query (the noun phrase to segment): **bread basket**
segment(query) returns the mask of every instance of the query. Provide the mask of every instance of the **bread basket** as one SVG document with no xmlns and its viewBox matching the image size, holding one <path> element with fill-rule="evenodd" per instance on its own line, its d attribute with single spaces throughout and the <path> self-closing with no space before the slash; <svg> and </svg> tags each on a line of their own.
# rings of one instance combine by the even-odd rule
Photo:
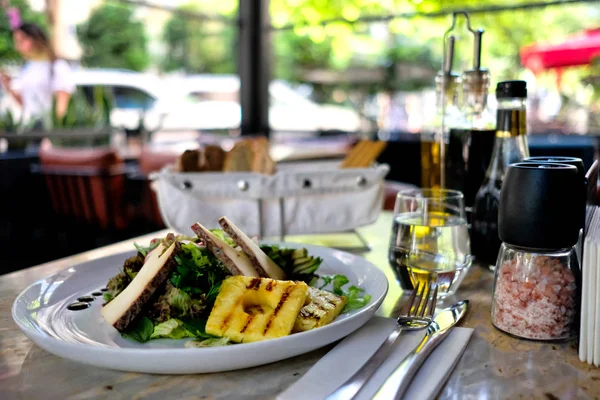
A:
<svg viewBox="0 0 600 400">
<path fill-rule="evenodd" d="M 168 228 L 187 234 L 192 234 L 191 225 L 197 221 L 209 228 L 219 228 L 218 219 L 225 215 L 247 234 L 262 237 L 284 237 L 288 235 L 343 232 L 375 222 L 382 208 L 384 193 L 384 178 L 390 169 L 386 164 L 367 168 L 341 169 L 338 163 L 304 163 L 300 164 L 278 166 L 278 172 L 273 175 L 265 175 L 249 172 L 175 172 L 173 166 L 168 166 L 150 176 L 157 198 L 162 217 Z"/>
</svg>

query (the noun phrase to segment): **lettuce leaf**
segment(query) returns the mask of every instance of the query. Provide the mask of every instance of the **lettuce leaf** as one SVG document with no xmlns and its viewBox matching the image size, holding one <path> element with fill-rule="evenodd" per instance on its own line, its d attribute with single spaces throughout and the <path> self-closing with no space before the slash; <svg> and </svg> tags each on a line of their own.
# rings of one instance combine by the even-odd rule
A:
<svg viewBox="0 0 600 400">
<path fill-rule="evenodd" d="M 151 251 L 158 247 L 162 240 L 160 239 L 154 239 L 150 242 L 149 246 L 143 246 L 138 244 L 134 242 L 134 245 L 138 252 L 139 253 L 144 257 Z"/>
<path fill-rule="evenodd" d="M 346 276 L 339 274 L 332 276 L 322 276 L 320 277 L 323 282 L 318 288 L 323 289 L 330 284 L 332 285 L 332 289 L 328 290 L 339 296 L 345 295 L 342 289 L 343 286 L 349 283 L 349 279 Z"/>
<path fill-rule="evenodd" d="M 201 340 L 195 340 L 186 342 L 185 347 L 190 348 L 214 347 L 228 345 L 232 344 L 228 338 L 224 337 L 222 338 L 212 338 Z"/>
<path fill-rule="evenodd" d="M 233 247 L 237 246 L 233 240 L 228 236 L 227 236 L 223 230 L 217 229 L 211 229 L 210 232 L 224 241 L 229 245 Z"/>
<path fill-rule="evenodd" d="M 149 318 L 145 317 L 141 317 L 131 322 L 125 331 L 121 332 L 122 337 L 126 338 L 142 343 L 146 342 L 151 339 L 154 330 L 154 326 L 152 322 Z"/>
<path fill-rule="evenodd" d="M 206 320 L 191 320 L 183 321 L 176 318 L 172 318 L 164 322 L 154 325 L 150 319 L 146 317 L 142 317 L 132 322 L 126 331 L 122 332 L 123 337 L 142 343 L 155 339 L 162 338 L 178 339 L 189 338 L 194 338 L 203 341 L 209 340 L 212 341 L 224 339 L 205 333 Z M 207 347 L 211 345 L 208 341 L 200 347 Z"/>
<path fill-rule="evenodd" d="M 339 296 L 344 296 L 347 298 L 347 302 L 342 312 L 347 312 L 361 308 L 368 304 L 372 297 L 368 294 L 364 294 L 364 289 L 358 287 L 353 285 L 346 290 L 342 288 L 349 283 L 349 279 L 343 275 L 338 274 L 331 276 L 321 276 L 319 280 L 312 282 L 312 286 L 316 287 L 319 289 L 329 291 Z M 323 282 L 318 286 L 319 281 Z M 331 286 L 331 289 L 326 287 Z"/>
<path fill-rule="evenodd" d="M 189 337 L 193 337 L 195 336 L 185 329 L 184 323 L 177 319 L 173 318 L 166 321 L 155 326 L 152 334 L 149 339 L 163 338 L 180 339 Z"/>
<path fill-rule="evenodd" d="M 156 301 L 151 306 L 151 308 L 146 308 L 155 322 L 164 322 L 170 319 L 175 318 L 183 320 L 199 318 L 211 310 L 207 306 L 206 296 L 202 293 L 194 298 L 188 293 L 181 289 L 178 289 L 169 282 L 166 283 L 164 294 L 160 295 Z"/>
<path fill-rule="evenodd" d="M 346 312 L 362 308 L 370 302 L 371 296 L 368 294 L 361 295 L 364 293 L 364 289 L 357 287 L 353 285 L 348 290 L 345 295 L 347 298 L 347 302 L 343 311 Z"/>
<path fill-rule="evenodd" d="M 349 279 L 346 276 L 342 275 L 335 275 L 332 282 L 333 290 L 334 293 L 341 296 L 345 294 L 342 288 L 345 285 L 349 283 Z"/>
<path fill-rule="evenodd" d="M 207 320 L 201 319 L 194 319 L 192 320 L 188 320 L 183 322 L 185 328 L 195 337 L 199 339 L 208 339 L 215 338 L 215 336 L 209 334 L 205 331 Z"/>
<path fill-rule="evenodd" d="M 182 290 L 195 298 L 201 295 L 205 295 L 209 307 L 214 300 L 219 291 L 222 280 L 226 278 L 229 274 L 215 256 L 205 248 L 199 247 L 193 243 L 186 243 L 182 245 L 182 253 L 176 257 L 177 266 L 175 271 L 171 275 L 170 280 L 171 284 L 177 288 Z"/>
<path fill-rule="evenodd" d="M 206 320 L 202 319 L 195 319 L 184 321 L 172 317 L 171 319 L 155 326 L 153 335 L 149 339 L 165 338 L 176 339 L 191 338 L 195 338 L 206 343 L 199 347 L 210 347 L 212 342 L 205 342 L 207 341 L 219 341 L 224 344 L 223 339 L 206 333 Z M 227 342 L 230 340 L 225 338 Z"/>
</svg>

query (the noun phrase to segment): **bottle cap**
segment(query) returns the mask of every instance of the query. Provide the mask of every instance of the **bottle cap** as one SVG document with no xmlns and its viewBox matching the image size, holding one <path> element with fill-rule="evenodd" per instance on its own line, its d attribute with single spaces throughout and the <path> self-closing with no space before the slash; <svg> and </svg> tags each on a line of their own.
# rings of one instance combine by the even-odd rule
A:
<svg viewBox="0 0 600 400">
<path fill-rule="evenodd" d="M 503 81 L 498 83 L 496 89 L 496 96 L 498 99 L 503 98 L 527 98 L 527 90 L 526 81 L 516 80 L 514 81 Z"/>
<path fill-rule="evenodd" d="M 582 203 L 580 195 L 582 186 L 576 167 L 567 164 L 522 162 L 509 165 L 501 190 L 500 197 L 498 220 L 498 233 L 501 241 L 517 246 L 535 249 L 562 249 L 572 247 L 577 243 L 579 236 Z"/>
</svg>

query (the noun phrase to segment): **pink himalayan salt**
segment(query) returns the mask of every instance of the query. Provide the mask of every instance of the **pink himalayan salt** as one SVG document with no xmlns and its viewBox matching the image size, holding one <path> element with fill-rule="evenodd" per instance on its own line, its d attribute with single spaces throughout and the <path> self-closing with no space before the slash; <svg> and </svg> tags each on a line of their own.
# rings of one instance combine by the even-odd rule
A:
<svg viewBox="0 0 600 400">
<path fill-rule="evenodd" d="M 572 333 L 571 329 L 576 315 L 576 291 L 575 278 L 570 270 L 556 259 L 543 256 L 534 258 L 531 265 L 525 268 L 522 261 L 512 260 L 501 265 L 496 284 L 494 298 L 492 321 L 495 326 L 504 331 L 517 336 L 531 339 L 550 340 L 569 338 Z"/>
</svg>

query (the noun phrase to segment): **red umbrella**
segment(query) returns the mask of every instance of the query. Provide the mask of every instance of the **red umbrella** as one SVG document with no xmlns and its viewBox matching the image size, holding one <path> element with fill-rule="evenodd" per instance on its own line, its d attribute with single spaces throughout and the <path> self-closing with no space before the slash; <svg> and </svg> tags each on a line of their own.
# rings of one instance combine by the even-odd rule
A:
<svg viewBox="0 0 600 400">
<path fill-rule="evenodd" d="M 600 56 L 600 28 L 585 31 L 576 35 L 568 37 L 566 40 L 559 44 L 554 45 L 548 44 L 535 44 L 522 48 L 520 52 L 522 64 L 535 73 L 548 69 L 587 65 L 591 63 L 593 58 Z"/>
</svg>

